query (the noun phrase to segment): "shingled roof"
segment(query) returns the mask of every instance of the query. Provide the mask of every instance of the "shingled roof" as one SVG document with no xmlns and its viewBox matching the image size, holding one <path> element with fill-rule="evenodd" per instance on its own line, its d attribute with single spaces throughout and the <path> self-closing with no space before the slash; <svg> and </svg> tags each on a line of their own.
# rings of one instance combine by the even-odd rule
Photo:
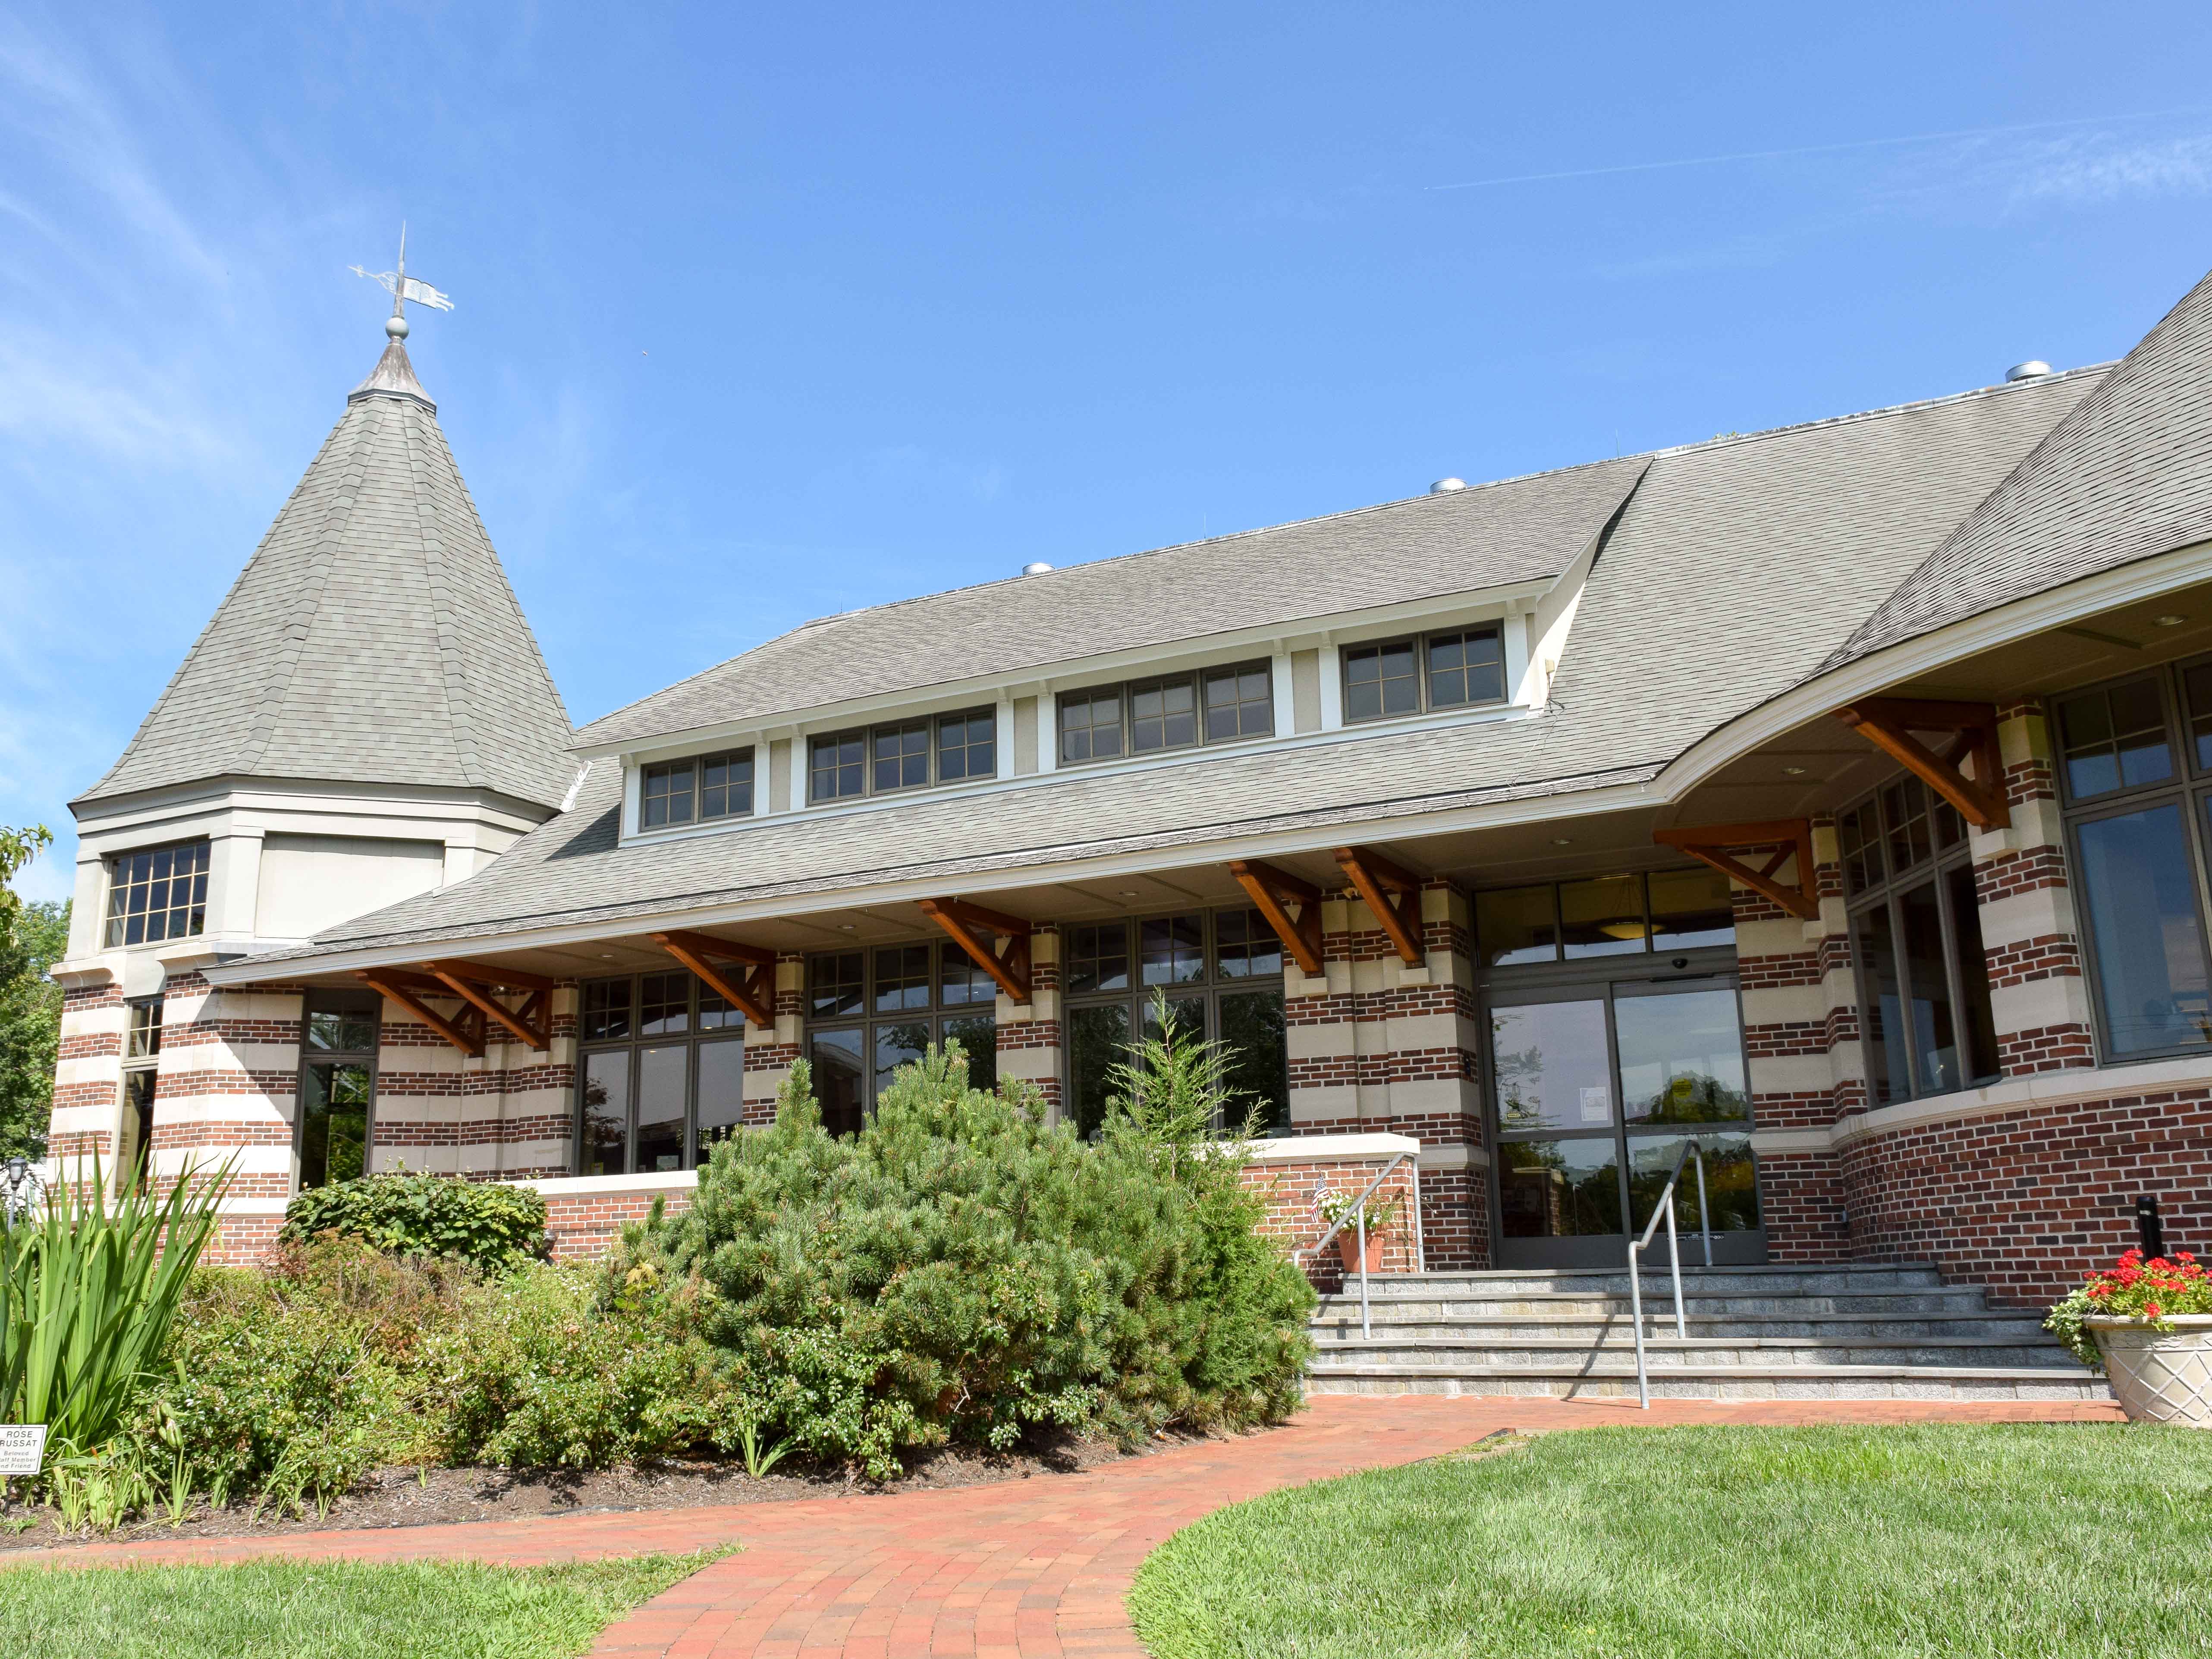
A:
<svg viewBox="0 0 2212 1659">
<path fill-rule="evenodd" d="M 1819 670 L 1825 672 L 1884 648 L 2017 599 L 2128 563 L 2212 539 L 2212 422 L 2203 413 L 2212 396 L 2212 275 L 2201 281 L 1905 579 Z"/>
<path fill-rule="evenodd" d="M 1645 471 L 1647 457 L 1598 462 L 901 601 L 817 620 L 587 725 L 577 735 L 580 746 L 617 744 L 790 713 L 855 697 L 915 690 L 983 674 L 1011 675 L 1095 654 L 1169 644 L 1236 629 L 1290 624 L 1350 608 L 1423 599 L 1557 577 L 1592 544 Z"/>
<path fill-rule="evenodd" d="M 118 761 L 78 804 L 160 787 L 232 776 L 483 788 L 551 808 L 559 805 L 574 777 L 570 726 L 561 699 L 400 341 L 392 339 L 370 376 L 349 395 L 344 412 L 244 569 Z"/>
</svg>

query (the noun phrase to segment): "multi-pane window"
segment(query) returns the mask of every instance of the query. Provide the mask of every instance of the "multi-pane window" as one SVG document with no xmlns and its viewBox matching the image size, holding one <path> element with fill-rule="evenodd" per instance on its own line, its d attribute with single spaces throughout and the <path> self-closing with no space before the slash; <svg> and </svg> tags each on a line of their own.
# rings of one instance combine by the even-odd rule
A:
<svg viewBox="0 0 2212 1659">
<path fill-rule="evenodd" d="M 750 814 L 753 809 L 754 751 L 749 748 L 662 764 L 648 765 L 643 769 L 641 802 L 641 827 L 647 830 Z"/>
<path fill-rule="evenodd" d="M 381 997 L 375 993 L 310 989 L 304 999 L 300 1083 L 295 1148 L 300 1190 L 356 1179 L 369 1171 Z"/>
<path fill-rule="evenodd" d="M 2199 659 L 2055 700 L 2052 722 L 2076 892 L 2080 895 L 2103 1053 L 2115 1060 L 2212 1048 L 2212 963 L 2208 963 L 2204 879 L 2212 811 L 2212 660 Z"/>
<path fill-rule="evenodd" d="M 995 710 L 984 709 L 939 717 L 937 723 L 937 754 L 939 781 L 946 782 L 996 776 Z"/>
<path fill-rule="evenodd" d="M 1164 676 L 1063 694 L 1057 698 L 1060 761 L 1068 764 L 1273 734 L 1274 727 L 1271 664 L 1260 661 L 1187 674 Z"/>
<path fill-rule="evenodd" d="M 870 734 L 872 791 L 884 793 L 925 786 L 929 782 L 930 724 L 925 720 L 876 727 Z"/>
<path fill-rule="evenodd" d="M 105 937 L 106 946 L 125 946 L 199 935 L 204 932 L 210 843 L 200 840 L 119 855 L 109 861 L 110 890 Z"/>
<path fill-rule="evenodd" d="M 1956 809 L 1933 794 L 1917 776 L 1896 777 L 1838 816 L 1838 829 L 1861 999 L 1863 1044 L 1872 1104 L 1954 1091 L 1997 1074 L 1998 1059 L 1967 828 Z"/>
<path fill-rule="evenodd" d="M 715 1143 L 733 1134 L 743 1119 L 744 1015 L 686 970 L 586 982 L 582 988 L 580 1088 L 577 1132 L 580 1173 L 592 1176 L 668 1171 L 703 1164 Z"/>
<path fill-rule="evenodd" d="M 1340 654 L 1344 680 L 1344 719 L 1349 722 L 1503 701 L 1506 694 L 1502 631 L 1497 623 L 1464 629 L 1343 649 Z"/>
<path fill-rule="evenodd" d="M 921 1059 L 930 1045 L 958 1042 L 967 1059 L 970 1086 L 986 1091 L 996 1086 L 995 981 L 958 946 L 949 942 L 920 942 L 816 955 L 807 962 L 807 1050 L 825 1127 L 833 1133 L 854 1133 L 900 1066 Z"/>
<path fill-rule="evenodd" d="M 1475 898 L 1477 948 L 1485 966 L 1499 967 L 1652 952 L 1679 952 L 1735 943 L 1732 903 L 1727 878 L 1702 866 L 1481 892 Z"/>
<path fill-rule="evenodd" d="M 996 775 L 996 713 L 986 708 L 812 738 L 809 744 L 809 799 L 820 803 L 902 791 L 941 783 L 992 777 Z"/>
<path fill-rule="evenodd" d="M 1227 1082 L 1234 1094 L 1227 1114 L 1237 1126 L 1255 1107 L 1264 1129 L 1285 1129 L 1290 1122 L 1281 944 L 1258 910 L 1240 908 L 1072 927 L 1062 930 L 1070 1114 L 1079 1132 L 1090 1136 L 1102 1125 L 1114 1089 L 1113 1067 L 1127 1060 L 1133 1034 L 1154 1035 L 1152 998 L 1164 994 L 1170 1017 L 1186 1035 L 1222 1042 L 1231 1055 Z"/>
<path fill-rule="evenodd" d="M 126 1179 L 145 1170 L 149 1160 L 163 1014 L 163 999 L 157 996 L 129 1000 L 123 1062 L 123 1144 L 116 1162 Z"/>
</svg>

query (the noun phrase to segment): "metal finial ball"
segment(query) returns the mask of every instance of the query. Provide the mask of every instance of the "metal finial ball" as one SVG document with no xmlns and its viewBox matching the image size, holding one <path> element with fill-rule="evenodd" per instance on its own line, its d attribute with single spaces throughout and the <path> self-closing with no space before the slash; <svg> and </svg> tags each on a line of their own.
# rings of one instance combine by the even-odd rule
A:
<svg viewBox="0 0 2212 1659">
<path fill-rule="evenodd" d="M 410 325 L 404 316 L 395 315 L 386 319 L 385 325 L 386 333 L 395 340 L 404 340 L 410 332 Z"/>
</svg>

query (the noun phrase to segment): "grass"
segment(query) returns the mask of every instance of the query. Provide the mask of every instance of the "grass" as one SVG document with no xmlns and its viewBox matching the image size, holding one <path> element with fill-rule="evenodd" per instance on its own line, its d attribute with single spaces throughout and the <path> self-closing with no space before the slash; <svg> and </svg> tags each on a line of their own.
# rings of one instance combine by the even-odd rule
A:
<svg viewBox="0 0 2212 1659">
<path fill-rule="evenodd" d="M 269 1558 L 236 1565 L 83 1568 L 21 1567 L 0 1571 L 0 1651 L 64 1659 L 566 1659 L 586 1652 L 605 1625 L 726 1553 L 713 1549 L 691 1555 L 654 1554 L 555 1566 L 508 1567 L 447 1560 L 387 1564 Z"/>
<path fill-rule="evenodd" d="M 1155 1659 L 1446 1659 L 1497 1655 L 1524 1659 L 1856 1659 L 1856 1656 L 2094 1659 L 2212 1653 L 2212 1434 L 2116 1425 L 1823 1429 L 1606 1429 L 1552 1435 L 1486 1456 L 1463 1455 L 1291 1489 L 1224 1510 L 1176 1534 L 1144 1563 L 1128 1603 Z"/>
</svg>

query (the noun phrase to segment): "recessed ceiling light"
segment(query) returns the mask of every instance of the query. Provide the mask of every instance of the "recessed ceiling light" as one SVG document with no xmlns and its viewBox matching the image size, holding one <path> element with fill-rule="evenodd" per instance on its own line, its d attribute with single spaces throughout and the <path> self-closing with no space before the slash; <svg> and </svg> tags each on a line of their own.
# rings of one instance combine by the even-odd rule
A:
<svg viewBox="0 0 2212 1659">
<path fill-rule="evenodd" d="M 611 961 L 615 959 L 614 953 L 602 952 L 599 959 Z"/>
<path fill-rule="evenodd" d="M 1795 777 L 1804 775 L 1807 769 L 1802 766 L 1790 765 L 1782 768 L 1784 775 Z"/>
<path fill-rule="evenodd" d="M 1573 844 L 1571 837 L 1553 837 L 1552 841 L 1552 844 L 1558 847 L 1565 847 Z"/>
<path fill-rule="evenodd" d="M 1130 898 L 1140 896 L 1138 890 L 1119 890 L 1119 896 L 1125 898 Z"/>
<path fill-rule="evenodd" d="M 2154 618 L 2155 625 L 2164 628 L 2172 628 L 2182 625 L 2188 620 L 2185 616 L 2170 613 L 2159 616 Z"/>
</svg>

